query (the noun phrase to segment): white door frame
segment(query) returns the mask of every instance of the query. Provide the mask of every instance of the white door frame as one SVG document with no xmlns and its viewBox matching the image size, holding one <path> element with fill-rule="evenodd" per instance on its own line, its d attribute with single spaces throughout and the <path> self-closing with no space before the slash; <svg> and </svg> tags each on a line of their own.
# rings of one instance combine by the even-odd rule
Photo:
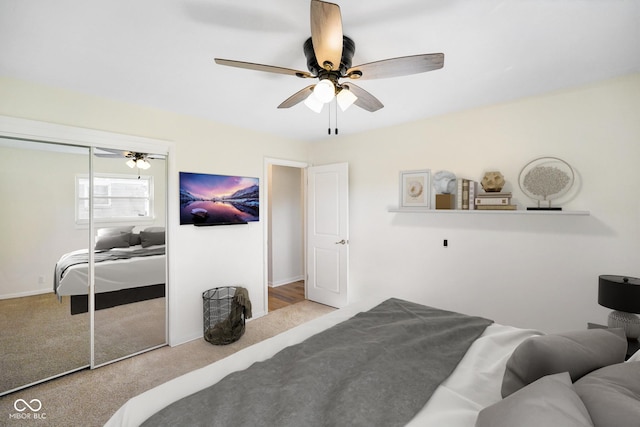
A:
<svg viewBox="0 0 640 427">
<path fill-rule="evenodd" d="M 297 168 L 301 169 L 303 176 L 303 182 L 306 182 L 306 170 L 310 163 L 275 158 L 264 157 L 263 184 L 263 194 L 264 206 L 260 208 L 262 218 L 264 218 L 263 232 L 264 236 L 263 240 L 264 244 L 263 256 L 263 293 L 264 315 L 268 314 L 269 310 L 268 305 L 268 287 L 269 268 L 270 268 L 268 255 L 270 242 L 268 237 L 269 223 L 269 211 L 270 203 L 268 190 L 270 185 L 268 172 L 270 166 L 284 166 Z M 303 226 L 305 231 L 307 221 L 306 214 L 306 186 L 303 186 L 303 205 L 305 209 L 303 213 Z M 304 262 L 303 274 L 306 278 L 306 262 Z M 303 239 L 305 239 L 305 243 L 302 248 L 306 248 L 306 236 L 303 232 Z M 306 296 L 306 279 L 305 281 L 305 298 Z M 302 258 L 306 260 L 305 253 Z"/>
</svg>

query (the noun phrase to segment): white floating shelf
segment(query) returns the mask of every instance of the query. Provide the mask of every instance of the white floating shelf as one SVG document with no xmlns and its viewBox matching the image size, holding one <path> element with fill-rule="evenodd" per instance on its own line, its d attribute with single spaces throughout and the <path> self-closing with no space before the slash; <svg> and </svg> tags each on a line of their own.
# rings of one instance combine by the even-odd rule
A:
<svg viewBox="0 0 640 427">
<path fill-rule="evenodd" d="M 546 211 L 528 210 L 524 209 L 520 210 L 463 210 L 455 209 L 451 210 L 447 209 L 427 209 L 405 208 L 391 208 L 387 210 L 394 213 L 410 213 L 433 214 L 481 214 L 518 215 L 579 215 L 586 216 L 590 215 L 590 211 Z"/>
</svg>

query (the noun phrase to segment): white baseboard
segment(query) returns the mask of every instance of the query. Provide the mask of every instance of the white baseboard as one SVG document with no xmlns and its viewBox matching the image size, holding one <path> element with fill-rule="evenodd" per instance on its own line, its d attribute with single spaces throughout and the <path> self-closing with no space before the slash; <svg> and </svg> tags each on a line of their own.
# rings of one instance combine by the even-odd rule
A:
<svg viewBox="0 0 640 427">
<path fill-rule="evenodd" d="M 203 331 L 199 331 L 199 332 L 174 339 L 169 338 L 168 343 L 169 347 L 175 347 L 196 340 L 203 339 Z M 252 318 L 246 320 L 247 323 L 264 316 L 268 314 L 263 311 L 257 313 L 253 313 Z"/>
<path fill-rule="evenodd" d="M 295 282 L 299 281 L 304 280 L 304 276 L 303 275 L 299 275 L 291 278 L 282 279 L 275 281 L 268 282 L 268 286 L 272 287 L 276 287 L 289 284 Z"/>
<path fill-rule="evenodd" d="M 25 297 L 38 295 L 50 293 L 53 293 L 53 291 L 51 288 L 36 290 L 35 290 L 24 292 L 22 292 L 11 294 L 0 295 L 0 300 L 5 299 L 7 299 Z"/>
</svg>

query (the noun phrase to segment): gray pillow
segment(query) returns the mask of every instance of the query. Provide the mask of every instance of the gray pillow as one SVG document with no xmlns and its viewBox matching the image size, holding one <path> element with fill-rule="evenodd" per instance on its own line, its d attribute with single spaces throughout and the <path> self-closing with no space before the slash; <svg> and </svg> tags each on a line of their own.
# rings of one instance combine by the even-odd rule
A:
<svg viewBox="0 0 640 427">
<path fill-rule="evenodd" d="M 148 227 L 144 229 L 144 231 L 149 232 L 163 232 L 165 231 L 165 227 L 156 226 L 154 227 Z"/>
<path fill-rule="evenodd" d="M 140 234 L 136 233 L 131 233 L 129 242 L 131 246 L 140 245 L 141 243 L 141 239 Z"/>
<path fill-rule="evenodd" d="M 142 247 L 148 247 L 154 245 L 160 245 L 165 244 L 165 232 L 153 232 L 141 231 L 140 233 L 141 243 Z"/>
<path fill-rule="evenodd" d="M 122 233 L 131 233 L 133 230 L 134 226 L 121 226 L 119 227 L 109 227 L 101 228 L 97 230 L 97 236 L 103 236 L 118 235 Z"/>
<path fill-rule="evenodd" d="M 539 427 L 543 426 L 582 427 L 593 427 L 589 413 L 575 391 L 568 372 L 546 376 L 521 389 L 495 404 L 483 409 L 478 416 L 475 427 Z"/>
<path fill-rule="evenodd" d="M 640 362 L 630 362 L 617 364 L 601 368 L 583 377 L 574 384 L 575 389 L 587 408 L 596 427 L 629 426 L 635 426 L 640 425 Z"/>
<path fill-rule="evenodd" d="M 114 248 L 128 248 L 130 245 L 130 239 L 131 233 L 120 233 L 120 234 L 97 236 L 95 248 L 97 250 L 108 250 Z"/>
<path fill-rule="evenodd" d="M 559 334 L 554 334 L 532 337 L 522 342 L 512 354 L 507 363 L 501 391 L 503 398 L 544 376 L 562 372 L 568 372 L 574 382 L 584 375 L 596 369 L 624 361 L 627 347 L 626 337 L 622 329 L 589 329 Z"/>
</svg>

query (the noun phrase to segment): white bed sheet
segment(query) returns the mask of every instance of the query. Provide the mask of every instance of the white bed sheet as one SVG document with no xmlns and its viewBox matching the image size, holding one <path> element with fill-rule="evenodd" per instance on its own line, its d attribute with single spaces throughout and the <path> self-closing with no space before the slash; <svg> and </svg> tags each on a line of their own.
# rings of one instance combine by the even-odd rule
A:
<svg viewBox="0 0 640 427">
<path fill-rule="evenodd" d="M 448 379 L 440 385 L 430 400 L 408 425 L 417 426 L 473 427 L 478 413 L 483 408 L 500 400 L 500 389 L 507 359 L 518 344 L 528 337 L 541 334 L 536 331 L 520 329 L 508 326 L 492 324 L 473 344 L 456 369 Z M 104 426 L 109 427 L 138 426 L 152 415 L 169 404 L 215 383 L 233 372 L 245 369 L 254 363 L 268 359 L 284 348 L 296 344 L 317 333 L 348 319 L 359 312 L 371 309 L 383 300 L 377 298 L 356 303 L 298 326 L 276 336 L 255 344 L 219 361 L 171 380 L 131 399 L 120 408 Z"/>
<path fill-rule="evenodd" d="M 99 262 L 95 263 L 95 292 L 99 293 L 166 283 L 166 254 Z M 68 267 L 59 283 L 56 294 L 60 296 L 75 295 L 88 295 L 88 264 L 78 264 Z M 132 246 L 132 247 L 118 249 L 126 251 L 141 248 L 141 246 Z M 67 253 L 63 257 L 82 252 L 86 253 L 86 249 Z"/>
</svg>

